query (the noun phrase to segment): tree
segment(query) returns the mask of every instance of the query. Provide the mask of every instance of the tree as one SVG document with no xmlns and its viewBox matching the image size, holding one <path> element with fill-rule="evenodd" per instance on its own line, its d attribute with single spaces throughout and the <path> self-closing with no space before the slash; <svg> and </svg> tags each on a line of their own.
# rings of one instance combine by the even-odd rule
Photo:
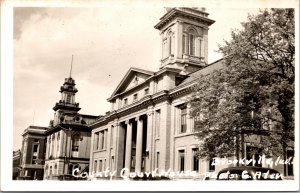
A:
<svg viewBox="0 0 300 193">
<path fill-rule="evenodd" d="M 255 16 L 248 16 L 248 21 L 242 24 L 243 29 L 232 31 L 232 40 L 224 42 L 226 43 L 218 48 L 226 57 L 223 58 L 224 66 L 222 69 L 201 77 L 198 82 L 194 87 L 191 95 L 190 102 L 192 104 L 191 115 L 197 118 L 195 122 L 195 126 L 196 134 L 201 141 L 199 155 L 203 157 L 211 158 L 215 156 L 226 157 L 234 155 L 235 151 L 239 151 L 240 147 L 240 138 L 247 137 L 253 139 L 250 141 L 266 154 L 271 156 L 283 155 L 286 160 L 286 152 L 287 148 L 294 148 L 294 92 L 295 70 L 295 50 L 294 41 L 295 37 L 294 16 L 294 9 L 272 9 L 270 10 L 261 10 L 259 14 Z"/>
</svg>

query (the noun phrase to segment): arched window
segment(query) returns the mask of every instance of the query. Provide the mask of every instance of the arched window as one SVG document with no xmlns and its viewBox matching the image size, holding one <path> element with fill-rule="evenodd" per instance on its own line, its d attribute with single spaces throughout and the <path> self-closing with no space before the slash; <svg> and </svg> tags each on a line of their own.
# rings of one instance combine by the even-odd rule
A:
<svg viewBox="0 0 300 193">
<path fill-rule="evenodd" d="M 50 166 L 49 176 L 50 175 L 51 177 L 52 173 L 52 166 Z"/>
<path fill-rule="evenodd" d="M 57 135 L 57 148 L 56 146 L 57 150 L 56 148 L 57 156 L 59 156 L 60 140 L 60 132 L 58 132 Z"/>
<path fill-rule="evenodd" d="M 71 95 L 67 94 L 66 102 L 69 103 L 71 103 Z"/>
<path fill-rule="evenodd" d="M 183 54 L 186 54 L 192 56 L 198 56 L 200 57 L 201 44 L 201 40 L 198 38 L 199 36 L 197 32 L 194 28 L 189 28 L 183 35 Z"/>
<path fill-rule="evenodd" d="M 57 164 L 55 164 L 54 169 L 54 173 L 53 171 L 54 175 L 56 172 L 58 174 L 57 168 Z"/>
<path fill-rule="evenodd" d="M 72 138 L 72 151 L 78 152 L 79 150 L 80 135 L 78 134 L 74 134 Z"/>
<path fill-rule="evenodd" d="M 68 174 L 71 175 L 72 175 L 73 170 L 73 166 L 74 165 L 70 164 L 68 170 Z"/>
<path fill-rule="evenodd" d="M 173 39 L 173 35 L 172 31 L 169 31 L 167 36 L 168 46 L 168 54 L 169 56 L 173 54 L 174 54 L 174 50 Z"/>
<path fill-rule="evenodd" d="M 47 179 L 48 179 L 48 165 L 45 165 L 44 178 Z"/>
<path fill-rule="evenodd" d="M 47 174 L 48 169 L 48 165 L 46 165 L 45 168 L 45 174 Z"/>
<path fill-rule="evenodd" d="M 55 148 L 54 144 L 55 146 L 55 134 L 52 134 L 52 145 L 51 149 L 52 147 L 52 151 L 51 155 L 54 156 L 55 156 L 54 152 L 55 152 L 54 148 Z"/>
<path fill-rule="evenodd" d="M 193 29 L 189 29 L 188 34 L 188 54 L 194 56 L 195 54 L 195 50 L 196 38 L 196 34 L 197 34 L 195 30 Z"/>
<path fill-rule="evenodd" d="M 162 48 L 162 57 L 165 58 L 166 58 L 174 54 L 174 41 L 173 32 L 170 30 L 164 34 L 164 37 L 162 43 L 163 43 Z"/>
</svg>

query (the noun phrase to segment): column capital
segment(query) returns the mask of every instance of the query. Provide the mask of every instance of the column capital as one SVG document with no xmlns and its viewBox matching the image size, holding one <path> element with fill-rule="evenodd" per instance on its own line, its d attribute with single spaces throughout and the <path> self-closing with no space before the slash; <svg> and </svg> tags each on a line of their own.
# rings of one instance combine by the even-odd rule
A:
<svg viewBox="0 0 300 193">
<path fill-rule="evenodd" d="M 125 119 L 125 124 L 127 125 L 131 122 L 129 120 L 131 119 L 127 119 L 126 121 Z"/>
<path fill-rule="evenodd" d="M 147 112 L 147 115 L 150 116 L 154 114 L 154 112 L 152 110 L 151 112 Z"/>
</svg>

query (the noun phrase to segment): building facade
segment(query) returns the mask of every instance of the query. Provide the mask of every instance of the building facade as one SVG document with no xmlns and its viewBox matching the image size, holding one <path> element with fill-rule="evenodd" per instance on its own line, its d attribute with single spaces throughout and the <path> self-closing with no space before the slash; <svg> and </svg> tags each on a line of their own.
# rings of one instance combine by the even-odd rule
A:
<svg viewBox="0 0 300 193">
<path fill-rule="evenodd" d="M 108 100 L 111 104 L 111 111 L 91 125 L 92 131 L 92 146 L 90 160 L 90 171 L 97 172 L 105 171 L 108 167 L 119 174 L 123 168 L 137 172 L 148 172 L 156 169 L 160 170 L 185 171 L 189 170 L 201 173 L 212 170 L 207 161 L 195 159 L 198 141 L 193 135 L 194 121 L 189 115 L 189 106 L 186 99 L 190 91 L 190 86 L 195 83 L 197 77 L 201 74 L 209 73 L 222 66 L 222 62 L 218 61 L 212 65 L 207 65 L 208 33 L 209 26 L 214 23 L 208 16 L 204 9 L 178 8 L 167 9 L 166 13 L 154 27 L 160 31 L 162 52 L 162 59 L 157 72 L 153 72 L 135 68 L 131 68 L 127 73 Z"/>
<path fill-rule="evenodd" d="M 43 178 L 44 173 L 45 143 L 46 138 L 45 133 L 47 129 L 46 127 L 32 126 L 27 127 L 22 134 L 23 138 L 21 153 L 20 168 L 21 168 L 20 175 L 20 179 L 31 180 L 42 180 Z"/>
<path fill-rule="evenodd" d="M 158 71 L 154 72 L 131 67 L 107 101 L 112 105 L 110 111 L 90 125 L 92 129 L 92 139 L 89 168 L 91 180 L 104 177 L 98 174 L 107 170 L 116 172 L 116 176 L 127 175 L 131 172 L 139 173 L 156 171 L 189 172 L 193 171 L 193 177 L 204 177 L 205 172 L 216 172 L 229 165 L 212 165 L 213 160 L 198 159 L 197 154 L 199 141 L 194 134 L 194 119 L 189 115 L 190 107 L 188 99 L 192 86 L 198 81 L 200 76 L 207 74 L 224 67 L 224 60 L 222 59 L 210 64 L 207 63 L 208 53 L 208 28 L 215 22 L 209 19 L 205 9 L 183 8 L 167 8 L 165 13 L 154 27 L 160 31 L 162 57 Z M 248 159 L 260 159 L 259 155 L 251 153 L 254 147 L 250 146 L 252 140 L 260 140 L 254 136 L 249 138 L 245 137 L 243 144 L 243 150 L 237 157 Z M 283 173 L 283 165 L 273 166 L 269 165 L 265 156 L 261 154 L 261 162 L 251 163 L 252 166 L 273 167 Z M 288 174 L 292 175 L 292 167 L 290 165 Z"/>
<path fill-rule="evenodd" d="M 61 99 L 53 108 L 55 112 L 54 119 L 50 121 L 50 125 L 45 134 L 46 136 L 46 144 L 44 174 L 44 179 L 68 179 L 72 178 L 72 173 L 74 169 L 78 168 L 79 171 L 88 171 L 90 147 L 91 141 L 91 130 L 88 125 L 90 123 L 94 121 L 99 116 L 86 115 L 77 113 L 80 109 L 79 104 L 75 102 L 75 95 L 78 91 L 75 86 L 75 80 L 70 77 L 65 79 L 64 85 L 60 87 Z"/>
</svg>

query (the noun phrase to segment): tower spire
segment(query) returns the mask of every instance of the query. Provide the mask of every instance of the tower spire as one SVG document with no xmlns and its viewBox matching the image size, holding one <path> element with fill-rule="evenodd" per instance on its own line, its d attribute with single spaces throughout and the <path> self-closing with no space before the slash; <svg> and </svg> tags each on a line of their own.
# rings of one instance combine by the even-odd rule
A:
<svg viewBox="0 0 300 193">
<path fill-rule="evenodd" d="M 71 64 L 70 72 L 70 76 L 71 78 L 72 71 L 72 67 L 73 59 L 73 55 L 72 53 Z"/>
</svg>

